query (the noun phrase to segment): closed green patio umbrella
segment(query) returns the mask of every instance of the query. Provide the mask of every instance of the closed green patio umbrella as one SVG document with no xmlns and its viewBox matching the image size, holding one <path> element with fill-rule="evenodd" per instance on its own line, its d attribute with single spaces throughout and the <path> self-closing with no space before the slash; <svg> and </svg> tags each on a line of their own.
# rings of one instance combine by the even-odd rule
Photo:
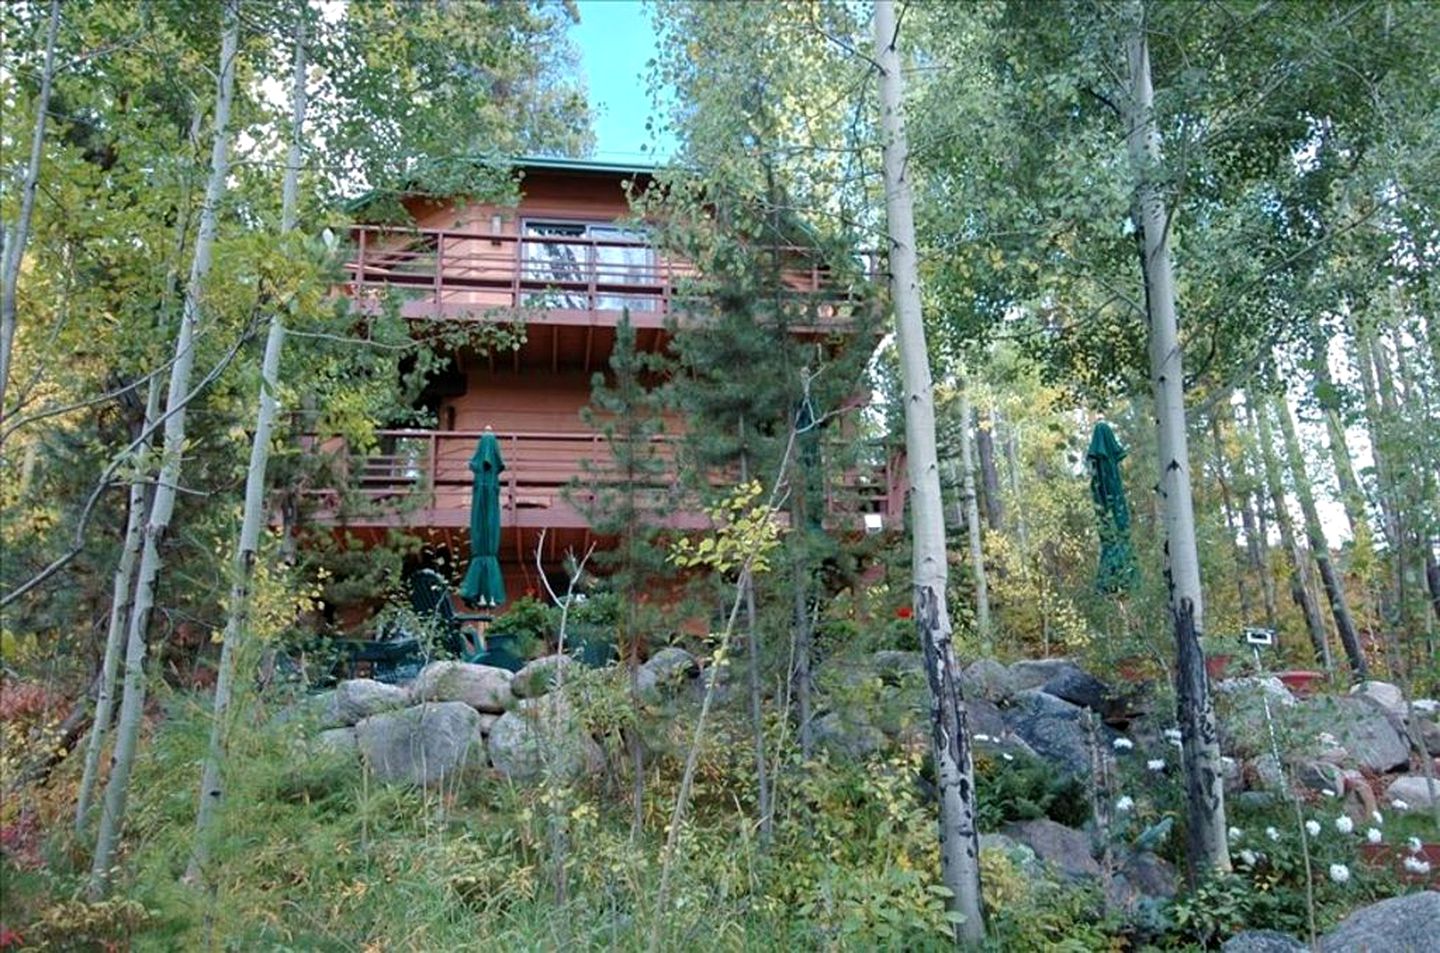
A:
<svg viewBox="0 0 1440 953">
<path fill-rule="evenodd" d="M 506 600 L 503 580 L 498 559 L 500 540 L 500 473 L 505 469 L 497 437 L 487 427 L 468 465 L 474 475 L 470 516 L 471 558 L 460 592 L 461 596 L 472 604 L 498 605 Z"/>
<path fill-rule="evenodd" d="M 1100 524 L 1101 552 L 1096 581 L 1097 590 L 1110 593 L 1125 591 L 1134 585 L 1138 574 L 1130 538 L 1130 513 L 1120 473 L 1120 463 L 1127 454 L 1108 424 L 1102 421 L 1095 426 L 1087 454 L 1087 461 L 1090 469 L 1092 497 Z"/>
</svg>

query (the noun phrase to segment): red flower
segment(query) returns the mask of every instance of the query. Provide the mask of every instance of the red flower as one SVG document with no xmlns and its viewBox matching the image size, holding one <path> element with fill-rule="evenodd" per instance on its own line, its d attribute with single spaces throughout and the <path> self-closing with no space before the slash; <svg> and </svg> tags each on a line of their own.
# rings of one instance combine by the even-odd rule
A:
<svg viewBox="0 0 1440 953">
<path fill-rule="evenodd" d="M 899 619 L 909 619 L 913 616 L 913 611 L 911 607 L 907 605 L 902 605 L 896 609 L 895 616 Z"/>
<path fill-rule="evenodd" d="M 0 949 L 5 949 L 13 946 L 17 947 L 24 943 L 22 935 L 3 924 L 0 924 Z"/>
</svg>

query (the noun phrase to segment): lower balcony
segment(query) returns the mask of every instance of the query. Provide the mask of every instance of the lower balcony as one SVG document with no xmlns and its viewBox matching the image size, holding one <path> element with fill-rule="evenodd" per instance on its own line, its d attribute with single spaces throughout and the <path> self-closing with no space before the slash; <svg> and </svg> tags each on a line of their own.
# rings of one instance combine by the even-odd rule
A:
<svg viewBox="0 0 1440 953">
<path fill-rule="evenodd" d="M 467 551 L 472 478 L 468 465 L 481 431 L 406 430 L 379 431 L 376 451 L 352 455 L 339 443 L 315 448 L 338 455 L 344 488 L 312 491 L 312 521 L 367 537 L 400 528 L 458 553 Z M 625 482 L 602 435 L 574 430 L 570 432 L 497 432 L 506 468 L 501 477 L 502 559 L 530 559 L 542 529 L 550 547 L 585 546 L 594 534 L 586 511 L 603 502 L 603 494 Z M 829 481 L 825 489 L 825 528 L 841 532 L 864 532 L 899 527 L 904 509 L 903 468 L 897 459 L 871 467 L 850 470 Z M 682 488 L 676 476 L 675 459 L 678 437 L 651 437 L 653 456 L 665 466 L 662 473 L 649 475 L 639 486 L 640 506 L 661 526 L 681 530 L 704 530 L 710 524 L 693 495 Z"/>
</svg>

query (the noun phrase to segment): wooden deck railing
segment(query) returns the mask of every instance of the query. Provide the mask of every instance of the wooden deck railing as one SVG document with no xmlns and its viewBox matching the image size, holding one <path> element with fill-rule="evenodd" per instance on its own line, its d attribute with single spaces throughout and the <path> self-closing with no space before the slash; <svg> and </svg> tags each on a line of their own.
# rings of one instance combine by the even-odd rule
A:
<svg viewBox="0 0 1440 953">
<path fill-rule="evenodd" d="M 706 282 L 691 264 L 663 254 L 644 241 L 563 236 L 524 236 L 459 229 L 429 229 L 363 225 L 354 229 L 355 255 L 347 265 L 351 296 L 363 303 L 392 288 L 411 300 L 410 313 L 433 316 L 474 315 L 493 309 L 533 308 L 582 311 L 620 311 L 669 313 L 680 298 L 705 294 Z M 818 297 L 839 314 L 840 306 L 860 299 L 862 288 L 876 273 L 874 256 L 866 256 L 864 274 L 842 278 L 820 263 L 811 249 L 775 249 L 789 260 L 782 276 L 790 294 Z"/>
<path fill-rule="evenodd" d="M 379 432 L 380 448 L 374 453 L 345 456 L 350 488 L 376 503 L 417 504 L 426 509 L 469 511 L 473 475 L 467 466 L 481 432 L 472 431 L 386 430 Z M 597 486 L 620 483 L 623 477 L 602 434 L 577 432 L 497 432 L 506 467 L 501 476 L 501 501 L 504 511 L 551 508 L 563 500 L 568 487 L 579 500 Z M 888 522 L 897 517 L 904 498 L 896 461 L 888 460 L 878 467 L 852 469 L 826 482 L 826 513 L 832 516 L 882 514 Z M 654 456 L 664 469 L 640 482 L 643 489 L 679 508 L 696 508 L 678 486 L 675 463 L 678 438 L 670 435 L 650 438 Z"/>
</svg>

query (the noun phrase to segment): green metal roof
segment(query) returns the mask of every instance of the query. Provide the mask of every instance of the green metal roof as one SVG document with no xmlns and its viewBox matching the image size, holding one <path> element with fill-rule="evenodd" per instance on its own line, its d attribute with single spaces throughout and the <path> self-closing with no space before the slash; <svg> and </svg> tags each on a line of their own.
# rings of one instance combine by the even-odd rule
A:
<svg viewBox="0 0 1440 953">
<path fill-rule="evenodd" d="M 544 157 L 517 157 L 509 161 L 514 167 L 522 169 L 538 169 L 598 174 L 636 174 L 653 175 L 662 167 L 650 162 L 614 162 L 583 159 Z"/>
</svg>

